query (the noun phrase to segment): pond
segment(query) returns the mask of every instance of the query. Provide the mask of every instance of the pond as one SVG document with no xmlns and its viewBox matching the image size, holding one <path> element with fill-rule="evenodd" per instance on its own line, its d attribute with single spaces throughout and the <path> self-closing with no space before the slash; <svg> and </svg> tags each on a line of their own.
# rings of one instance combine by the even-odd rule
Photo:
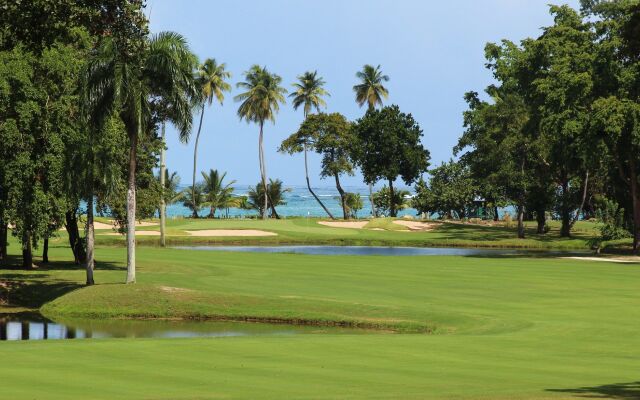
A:
<svg viewBox="0 0 640 400">
<path fill-rule="evenodd" d="M 221 337 L 314 334 L 361 334 L 371 332 L 363 329 L 332 327 L 304 326 L 242 322 L 185 321 L 161 320 L 74 320 L 55 322 L 33 313 L 22 314 L 0 314 L 0 341 L 11 340 L 38 340 L 102 338 L 180 338 L 203 337 Z"/>
<path fill-rule="evenodd" d="M 589 254 L 592 252 L 577 250 L 568 251 L 558 250 L 505 249 L 469 248 L 404 247 L 362 246 L 177 246 L 176 249 L 205 251 L 223 251 L 269 253 L 290 253 L 314 255 L 370 255 L 393 256 L 564 256 Z"/>
</svg>

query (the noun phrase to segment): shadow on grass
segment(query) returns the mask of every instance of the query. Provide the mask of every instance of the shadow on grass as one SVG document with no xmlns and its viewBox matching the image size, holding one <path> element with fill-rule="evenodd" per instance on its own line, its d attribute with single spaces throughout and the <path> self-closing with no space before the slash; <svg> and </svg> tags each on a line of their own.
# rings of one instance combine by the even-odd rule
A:
<svg viewBox="0 0 640 400">
<path fill-rule="evenodd" d="M 449 223 L 444 222 L 440 225 L 435 232 L 439 234 L 442 239 L 487 242 L 505 240 L 517 240 L 517 233 L 515 225 L 511 227 L 499 226 L 489 226 L 469 224 Z M 553 230 L 545 234 L 540 234 L 536 233 L 536 228 L 529 226 L 525 228 L 525 234 L 526 238 L 546 243 L 576 239 L 589 239 L 590 235 L 581 231 L 573 232 L 572 238 L 560 238 L 558 230 Z"/>
<path fill-rule="evenodd" d="M 22 274 L 2 274 L 0 277 L 0 301 L 5 309 L 18 308 L 37 309 L 46 303 L 83 286 L 83 285 L 73 282 L 57 280 L 51 281 L 47 279 L 51 276 L 47 274 L 28 275 Z"/>
<path fill-rule="evenodd" d="M 46 303 L 84 286 L 76 280 L 54 278 L 58 275 L 54 271 L 84 271 L 85 267 L 69 261 L 55 261 L 40 265 L 37 269 L 28 271 L 23 270 L 21 264 L 21 256 L 9 256 L 0 267 L 0 306 L 6 310 L 38 309 Z M 96 270 L 124 270 L 125 268 L 110 262 L 96 262 Z"/>
<path fill-rule="evenodd" d="M 604 398 L 613 399 L 636 400 L 640 400 L 640 381 L 633 382 L 612 384 L 590 387 L 585 387 L 570 389 L 546 389 L 550 392 L 569 394 L 573 394 L 575 397 L 588 398 Z"/>
<path fill-rule="evenodd" d="M 34 271 L 63 270 L 71 271 L 76 270 L 85 270 L 85 266 L 81 264 L 76 264 L 72 261 L 51 261 L 47 263 L 43 263 L 36 260 L 35 264 L 39 267 Z M 15 255 L 10 255 L 0 263 L 0 271 L 5 270 L 25 270 L 22 266 L 22 257 Z M 126 270 L 126 266 L 120 266 L 112 262 L 95 260 L 95 270 Z"/>
</svg>

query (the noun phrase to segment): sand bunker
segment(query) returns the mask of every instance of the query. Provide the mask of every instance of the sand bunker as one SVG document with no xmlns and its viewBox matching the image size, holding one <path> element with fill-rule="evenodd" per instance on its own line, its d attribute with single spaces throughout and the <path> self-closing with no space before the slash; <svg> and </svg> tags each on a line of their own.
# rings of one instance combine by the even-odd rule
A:
<svg viewBox="0 0 640 400">
<path fill-rule="evenodd" d="M 111 229 L 115 226 L 111 223 L 105 223 L 94 221 L 94 230 L 103 229 Z M 158 225 L 157 223 L 140 221 L 135 223 L 135 226 L 138 227 L 154 226 Z"/>
<path fill-rule="evenodd" d="M 113 225 L 100 222 L 94 221 L 94 230 L 103 229 L 112 229 L 113 227 Z"/>
<path fill-rule="evenodd" d="M 363 229 L 368 223 L 368 221 L 319 221 L 318 223 L 325 226 L 332 227 L 340 228 Z"/>
<path fill-rule="evenodd" d="M 160 232 L 158 231 L 137 231 L 135 232 L 136 236 L 160 236 Z M 124 236 L 124 234 L 121 234 L 117 232 L 112 232 L 108 233 L 105 233 L 105 235 L 114 236 L 120 236 L 120 235 Z"/>
<path fill-rule="evenodd" d="M 561 258 L 578 260 L 593 261 L 612 262 L 615 263 L 636 263 L 640 262 L 640 260 L 616 258 L 596 257 L 583 257 L 574 256 L 570 257 L 563 257 Z"/>
<path fill-rule="evenodd" d="M 413 221 L 405 220 L 394 220 L 393 223 L 399 225 L 407 227 L 411 231 L 426 231 L 431 230 L 435 228 L 435 224 L 426 222 Z"/>
<path fill-rule="evenodd" d="M 185 231 L 190 235 L 196 237 L 227 237 L 231 236 L 240 237 L 247 237 L 270 236 L 277 236 L 277 233 L 259 230 L 255 230 L 249 229 L 245 230 L 241 229 L 216 229 L 214 230 L 203 230 Z"/>
</svg>

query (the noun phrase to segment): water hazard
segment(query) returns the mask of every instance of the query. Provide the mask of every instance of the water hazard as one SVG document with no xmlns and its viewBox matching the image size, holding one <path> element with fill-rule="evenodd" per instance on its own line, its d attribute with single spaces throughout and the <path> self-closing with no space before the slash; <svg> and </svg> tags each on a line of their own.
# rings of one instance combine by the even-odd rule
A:
<svg viewBox="0 0 640 400">
<path fill-rule="evenodd" d="M 368 330 L 333 327 L 301 326 L 292 325 L 237 322 L 188 321 L 146 320 L 72 320 L 60 322 L 51 321 L 37 314 L 0 314 L 0 341 L 11 340 L 47 340 L 72 339 L 129 338 L 182 338 L 205 337 L 226 337 L 280 335 L 315 334 L 359 334 L 368 333 Z"/>
<path fill-rule="evenodd" d="M 399 256 L 565 256 L 590 254 L 589 251 L 536 250 L 526 249 L 498 249 L 476 248 L 439 248 L 417 247 L 394 247 L 372 246 L 178 246 L 173 248 L 188 250 L 213 251 L 253 252 L 262 253 L 290 253 L 314 255 L 362 255 Z"/>
</svg>

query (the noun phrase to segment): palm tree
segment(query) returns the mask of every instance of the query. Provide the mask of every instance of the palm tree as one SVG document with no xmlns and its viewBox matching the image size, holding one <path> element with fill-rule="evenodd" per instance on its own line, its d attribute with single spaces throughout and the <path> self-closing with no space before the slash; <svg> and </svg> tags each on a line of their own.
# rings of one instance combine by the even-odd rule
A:
<svg viewBox="0 0 640 400">
<path fill-rule="evenodd" d="M 196 184 L 196 186 L 182 192 L 182 197 L 183 205 L 195 213 L 203 207 L 205 202 L 204 187 L 202 184 Z"/>
<path fill-rule="evenodd" d="M 149 133 L 154 103 L 159 100 L 167 102 L 173 111 L 171 115 L 178 130 L 182 141 L 188 141 L 192 123 L 191 105 L 192 101 L 188 88 L 192 86 L 195 55 L 190 51 L 184 36 L 171 32 L 162 32 L 149 39 L 144 52 L 133 57 L 120 47 L 118 42 L 111 37 L 104 37 L 88 65 L 88 96 L 92 112 L 105 116 L 116 112 L 124 124 L 129 140 L 129 165 L 127 199 L 127 283 L 132 283 L 136 280 L 135 258 L 136 162 L 138 142 L 144 135 Z"/>
<path fill-rule="evenodd" d="M 180 182 L 180 178 L 176 172 L 171 172 L 165 168 L 164 173 L 164 179 L 160 179 L 160 176 L 158 176 L 158 181 L 163 182 L 163 195 L 162 202 L 166 205 L 170 205 L 175 203 L 181 200 L 183 196 L 182 192 L 178 190 Z"/>
<path fill-rule="evenodd" d="M 388 99 L 388 90 L 383 86 L 383 82 L 389 81 L 389 77 L 381 72 L 381 66 L 374 67 L 366 63 L 361 71 L 356 72 L 356 76 L 361 82 L 353 87 L 356 97 L 356 101 L 361 108 L 366 103 L 369 110 L 373 110 L 378 105 L 383 105 L 383 99 Z M 372 214 L 374 217 L 377 215 L 375 205 L 373 199 L 373 184 L 369 182 L 369 197 L 372 209 Z"/>
<path fill-rule="evenodd" d="M 264 187 L 267 187 L 267 178 L 266 165 L 264 160 L 263 139 L 263 133 L 264 123 L 269 120 L 275 123 L 275 116 L 279 109 L 279 104 L 286 101 L 284 95 L 288 92 L 280 86 L 282 78 L 275 74 L 271 73 L 264 67 L 253 65 L 245 74 L 245 81 L 237 84 L 238 87 L 247 90 L 236 96 L 235 100 L 241 102 L 237 112 L 239 117 L 249 122 L 256 122 L 259 126 L 259 160 L 261 176 L 261 180 Z M 264 197 L 262 213 L 262 218 L 266 220 L 267 216 L 266 212 L 268 205 L 268 191 L 264 191 Z M 272 203 L 272 213 L 276 215 L 275 207 Z"/>
<path fill-rule="evenodd" d="M 321 107 L 326 107 L 326 103 L 322 96 L 331 96 L 323 87 L 325 83 L 323 79 L 317 75 L 317 71 L 308 71 L 296 78 L 300 81 L 293 84 L 295 90 L 289 95 L 293 100 L 293 108 L 296 110 L 303 105 L 304 119 L 306 119 L 314 108 L 318 113 Z M 309 191 L 316 200 L 321 206 L 331 219 L 335 219 L 331 213 L 311 188 L 308 171 L 307 140 L 303 144 L 306 183 Z"/>
<path fill-rule="evenodd" d="M 197 152 L 199 139 L 201 131 L 205 108 L 205 104 L 211 106 L 215 97 L 222 106 L 224 99 L 224 91 L 231 91 L 231 86 L 226 80 L 231 77 L 231 73 L 226 70 L 226 63 L 218 64 L 215 59 L 206 59 L 204 63 L 199 67 L 197 79 L 198 85 L 201 91 L 200 103 L 202 108 L 198 130 L 196 137 L 194 151 L 192 188 L 196 187 L 195 183 L 197 166 Z M 194 211 L 194 217 L 198 218 L 197 211 Z"/>
<path fill-rule="evenodd" d="M 265 214 L 267 209 L 271 208 L 272 212 L 272 216 L 275 216 L 275 207 L 279 205 L 285 205 L 284 193 L 289 192 L 290 189 L 282 189 L 283 182 L 278 179 L 274 180 L 270 179 L 270 183 L 267 187 L 267 193 L 268 203 L 266 206 L 262 201 L 265 196 L 264 184 L 260 182 L 254 187 L 249 187 L 246 201 L 248 208 L 258 210 L 260 214 Z"/>
<path fill-rule="evenodd" d="M 202 175 L 205 181 L 204 186 L 205 200 L 210 209 L 209 218 L 214 218 L 215 216 L 216 209 L 223 209 L 228 208 L 231 201 L 234 188 L 232 186 L 236 181 L 234 180 L 226 184 L 223 182 L 226 176 L 226 172 L 221 174 L 216 170 L 211 169 L 208 174 L 202 171 Z"/>
</svg>

